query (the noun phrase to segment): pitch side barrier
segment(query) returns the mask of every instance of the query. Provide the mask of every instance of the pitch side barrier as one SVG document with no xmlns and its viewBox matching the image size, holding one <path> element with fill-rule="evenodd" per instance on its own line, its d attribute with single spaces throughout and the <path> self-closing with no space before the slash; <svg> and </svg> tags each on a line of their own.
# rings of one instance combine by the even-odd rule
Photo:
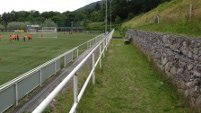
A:
<svg viewBox="0 0 201 113">
<path fill-rule="evenodd" d="M 89 48 L 94 45 L 105 37 L 104 33 L 100 35 L 68 51 L 49 61 L 27 72 L 4 84 L 0 86 L 0 113 L 4 112 L 6 110 L 12 106 L 12 105 L 16 104 L 17 107 L 19 101 L 26 95 L 30 92 L 37 87 L 42 85 L 42 83 L 48 79 L 50 77 L 58 72 L 61 68 L 63 66 L 65 67 L 82 53 Z"/>
<path fill-rule="evenodd" d="M 101 68 L 102 55 L 104 58 L 105 52 L 105 50 L 106 52 L 111 39 L 114 32 L 114 30 L 113 30 L 108 34 L 103 39 L 103 40 L 99 42 L 87 56 L 73 69 L 59 85 L 45 98 L 42 102 L 32 113 L 41 113 L 51 102 L 68 82 L 73 76 L 74 82 L 73 81 L 74 89 L 74 102 L 72 107 L 70 111 L 69 109 L 69 112 L 72 113 L 76 112 L 76 109 L 81 98 L 91 78 L 92 78 L 92 83 L 95 84 L 95 69 L 97 66 L 99 62 Z M 92 58 L 92 67 L 90 72 L 86 80 L 79 93 L 78 90 L 78 79 L 77 72 L 84 64 L 90 58 Z M 95 50 L 96 52 L 99 48 L 99 51 L 98 56 L 95 57 Z"/>
</svg>

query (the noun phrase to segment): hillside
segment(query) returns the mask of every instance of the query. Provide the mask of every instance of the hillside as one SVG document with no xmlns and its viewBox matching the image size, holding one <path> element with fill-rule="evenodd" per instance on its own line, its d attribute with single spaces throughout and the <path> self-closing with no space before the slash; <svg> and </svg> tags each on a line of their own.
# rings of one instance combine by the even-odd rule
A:
<svg viewBox="0 0 201 113">
<path fill-rule="evenodd" d="M 101 7 L 104 3 L 104 1 L 103 0 L 101 1 L 94 2 L 92 3 L 87 5 L 80 8 L 76 10 L 75 11 L 75 12 L 79 11 L 83 11 L 87 9 L 94 9 L 94 7 L 95 7 L 97 3 L 99 3 Z"/>
<path fill-rule="evenodd" d="M 172 0 L 169 2 L 167 2 L 158 6 L 158 7 L 146 13 L 139 15 L 128 21 L 123 23 L 121 27 L 121 28 L 125 30 L 129 28 L 135 29 L 139 29 L 151 31 L 155 31 L 171 33 L 176 34 L 191 36 L 201 37 L 201 0 Z M 192 14 L 190 18 L 190 15 L 190 4 L 192 4 Z M 157 21 L 156 17 L 158 14 L 159 18 Z"/>
</svg>

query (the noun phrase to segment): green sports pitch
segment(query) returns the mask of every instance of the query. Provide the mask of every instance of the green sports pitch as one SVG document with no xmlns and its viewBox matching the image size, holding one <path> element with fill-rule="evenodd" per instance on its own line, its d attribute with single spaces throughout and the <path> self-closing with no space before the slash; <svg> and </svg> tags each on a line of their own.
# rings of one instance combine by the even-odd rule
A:
<svg viewBox="0 0 201 113">
<path fill-rule="evenodd" d="M 18 35 L 20 36 L 19 41 L 13 39 L 10 43 L 9 36 L 14 33 L 2 32 L 0 32 L 2 38 L 0 42 L 0 85 L 1 85 L 28 71 L 52 59 L 69 50 L 95 37 L 101 33 L 75 33 L 70 35 L 67 33 L 62 32 L 58 32 L 58 38 L 39 38 L 39 36 L 35 35 L 34 34 L 32 40 L 28 40 L 28 38 L 27 37 L 24 43 L 22 36 L 25 33 L 19 33 Z"/>
</svg>

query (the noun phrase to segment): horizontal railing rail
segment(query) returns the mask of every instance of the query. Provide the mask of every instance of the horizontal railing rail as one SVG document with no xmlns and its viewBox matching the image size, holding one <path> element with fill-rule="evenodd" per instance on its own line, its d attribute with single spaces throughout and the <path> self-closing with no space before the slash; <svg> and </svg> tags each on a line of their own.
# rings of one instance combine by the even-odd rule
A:
<svg viewBox="0 0 201 113">
<path fill-rule="evenodd" d="M 73 76 L 74 83 L 73 81 L 74 87 L 74 103 L 70 111 L 70 113 L 74 113 L 76 110 L 78 104 L 92 76 L 92 81 L 94 85 L 95 83 L 95 70 L 99 62 L 101 68 L 102 55 L 104 58 L 104 54 L 107 49 L 112 38 L 112 36 L 114 32 L 114 30 L 112 30 L 109 34 L 105 36 L 105 38 L 96 45 L 87 56 L 83 58 L 81 62 L 73 69 L 59 85 L 44 99 L 41 103 L 33 112 L 34 113 L 41 113 L 51 102 L 57 95 L 62 89 L 70 80 Z M 92 67 L 90 73 L 87 78 L 85 82 L 80 91 L 79 93 L 78 90 L 78 79 L 77 72 L 91 56 L 92 58 Z M 99 54 L 97 59 L 95 62 L 95 52 L 99 47 Z"/>
</svg>

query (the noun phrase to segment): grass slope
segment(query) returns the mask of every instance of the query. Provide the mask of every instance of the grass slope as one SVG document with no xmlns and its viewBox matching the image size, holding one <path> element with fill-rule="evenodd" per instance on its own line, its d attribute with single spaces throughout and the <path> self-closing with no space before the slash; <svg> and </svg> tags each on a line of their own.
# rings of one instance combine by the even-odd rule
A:
<svg viewBox="0 0 201 113">
<path fill-rule="evenodd" d="M 96 83 L 94 86 L 88 85 L 87 89 L 79 104 L 78 109 L 78 113 L 195 113 L 186 104 L 184 100 L 180 98 L 175 89 L 158 73 L 152 68 L 147 60 L 136 48 L 131 45 L 123 45 L 123 39 L 114 39 L 111 43 L 109 51 L 106 55 L 106 57 L 103 61 L 103 69 L 96 69 Z M 70 97 L 68 91 L 67 94 L 65 93 L 60 94 L 58 97 L 55 108 L 53 111 L 55 113 L 60 112 L 60 113 L 69 111 L 73 101 L 72 98 L 72 92 Z"/>
<path fill-rule="evenodd" d="M 2 61 L 0 61 L 0 85 L 28 71 L 35 67 L 36 67 L 69 50 L 90 39 L 93 38 L 99 34 L 87 33 L 89 34 L 83 33 L 79 34 L 67 35 L 69 34 L 64 35 L 63 33 L 58 33 L 58 38 L 46 38 L 40 39 L 42 38 L 36 38 L 39 36 L 33 36 L 33 39 L 29 42 L 26 38 L 26 42 L 23 42 L 22 37 L 19 42 L 13 40 L 11 44 L 9 41 L 9 33 L 0 33 L 3 37 L 1 41 L 0 42 L 0 56 L 2 59 Z"/>
<path fill-rule="evenodd" d="M 172 0 L 169 2 L 167 2 L 158 6 L 158 7 L 144 14 L 139 15 L 128 21 L 123 23 L 122 26 L 122 28 L 126 30 L 126 29 L 130 28 L 135 29 L 139 29 L 151 31 L 155 31 L 164 32 L 182 35 L 193 36 L 197 37 L 201 37 L 201 25 L 200 27 L 201 21 L 201 14 L 200 16 L 201 10 L 201 1 L 199 0 Z M 192 20 L 190 20 L 189 15 L 190 4 L 194 5 L 193 6 L 192 16 Z M 156 16 L 158 13 L 160 17 L 160 23 L 158 24 L 154 23 Z"/>
</svg>

